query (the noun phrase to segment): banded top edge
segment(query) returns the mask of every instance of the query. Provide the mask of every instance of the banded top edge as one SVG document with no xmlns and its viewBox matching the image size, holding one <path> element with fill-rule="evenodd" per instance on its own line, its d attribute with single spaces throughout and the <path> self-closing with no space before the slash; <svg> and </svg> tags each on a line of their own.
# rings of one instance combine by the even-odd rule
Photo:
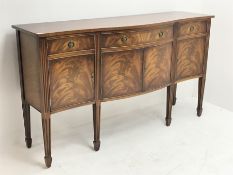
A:
<svg viewBox="0 0 233 175">
<path fill-rule="evenodd" d="M 156 13 L 136 15 L 125 16 L 111 17 L 104 18 L 86 19 L 76 20 L 62 21 L 52 22 L 36 23 L 26 24 L 12 25 L 12 28 L 35 35 L 40 37 L 44 37 L 60 35 L 75 33 L 84 32 L 93 32 L 104 31 L 124 29 L 131 28 L 135 28 L 145 26 L 149 27 L 156 24 L 173 23 L 179 21 L 184 21 L 192 19 L 202 19 L 213 18 L 213 15 L 199 14 L 198 13 L 182 12 L 172 11 L 174 12 L 168 12 Z"/>
</svg>

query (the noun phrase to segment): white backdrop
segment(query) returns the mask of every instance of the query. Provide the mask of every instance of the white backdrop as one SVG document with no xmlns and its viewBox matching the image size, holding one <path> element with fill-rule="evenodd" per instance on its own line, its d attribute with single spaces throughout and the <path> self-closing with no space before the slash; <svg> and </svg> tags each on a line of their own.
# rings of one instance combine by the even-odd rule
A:
<svg viewBox="0 0 233 175">
<path fill-rule="evenodd" d="M 184 11 L 208 13 L 216 15 L 216 18 L 213 20 L 211 34 L 210 49 L 206 89 L 205 100 L 221 106 L 233 111 L 233 104 L 231 100 L 233 97 L 233 77 L 232 73 L 233 61 L 232 46 L 231 41 L 233 38 L 233 4 L 231 0 L 214 1 L 208 0 L 178 0 L 174 1 L 166 0 L 135 0 L 131 1 L 123 0 L 100 0 L 96 1 L 86 0 L 68 0 L 64 1 L 50 0 L 42 0 L 38 1 L 26 0 L 17 1 L 11 0 L 0 0 L 0 93 L 0 141 L 0 154 L 3 147 L 7 147 L 7 141 L 23 140 L 23 128 L 19 81 L 16 48 L 15 31 L 11 28 L 11 24 L 65 20 L 114 16 L 148 13 L 166 11 L 180 10 Z M 109 102 L 103 105 L 103 114 L 109 112 L 113 112 L 117 113 L 153 105 L 160 103 L 164 103 L 165 109 L 165 89 L 153 93 L 115 102 Z M 64 121 L 68 122 L 67 117 L 69 114 L 69 121 L 73 122 L 77 122 L 81 120 L 92 120 L 91 106 L 88 106 L 56 114 L 56 116 L 61 116 L 60 127 Z M 194 80 L 183 83 L 178 86 L 178 101 L 183 98 L 197 95 L 197 81 Z M 32 109 L 32 136 L 41 133 L 41 126 L 39 113 Z M 20 133 L 19 135 L 14 133 Z"/>
</svg>

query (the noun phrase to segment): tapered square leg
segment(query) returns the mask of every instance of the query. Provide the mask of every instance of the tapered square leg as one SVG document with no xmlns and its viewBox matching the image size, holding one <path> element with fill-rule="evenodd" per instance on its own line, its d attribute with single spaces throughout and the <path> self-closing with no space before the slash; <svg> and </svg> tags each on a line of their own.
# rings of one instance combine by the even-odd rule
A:
<svg viewBox="0 0 233 175">
<path fill-rule="evenodd" d="M 201 77 L 200 79 L 199 77 L 198 88 L 198 99 L 197 112 L 197 116 L 201 117 L 200 116 L 202 115 L 203 107 L 202 109 L 203 99 L 204 94 L 205 82 L 205 77 Z"/>
<path fill-rule="evenodd" d="M 43 115 L 42 118 L 42 124 L 43 132 L 44 146 L 45 156 L 44 156 L 46 167 L 51 167 L 52 160 L 51 153 L 51 128 L 50 115 L 45 117 Z"/>
<path fill-rule="evenodd" d="M 94 135 L 94 140 L 93 142 L 94 146 L 94 150 L 97 151 L 99 150 L 100 146 L 100 116 L 101 104 L 102 103 L 98 102 L 94 104 L 93 105 L 93 119 Z"/>
<path fill-rule="evenodd" d="M 172 86 L 168 86 L 167 89 L 167 98 L 166 113 L 166 126 L 170 126 L 172 118 L 171 117 L 172 106 L 173 98 L 173 86 L 171 85 Z"/>
<path fill-rule="evenodd" d="M 31 148 L 32 143 L 31 132 L 30 114 L 30 105 L 26 103 L 24 103 L 22 104 L 23 114 L 24 121 L 25 135 L 25 140 L 27 148 Z"/>
<path fill-rule="evenodd" d="M 172 105 L 175 105 L 176 103 L 177 98 L 176 98 L 177 84 L 175 84 L 173 90 L 173 100 Z"/>
</svg>

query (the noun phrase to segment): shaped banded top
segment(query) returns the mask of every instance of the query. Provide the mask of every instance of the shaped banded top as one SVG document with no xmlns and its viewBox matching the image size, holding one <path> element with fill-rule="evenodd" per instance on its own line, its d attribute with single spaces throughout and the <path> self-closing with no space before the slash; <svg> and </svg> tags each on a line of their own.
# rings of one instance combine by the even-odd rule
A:
<svg viewBox="0 0 233 175">
<path fill-rule="evenodd" d="M 131 28 L 147 27 L 159 24 L 166 24 L 173 23 L 177 21 L 184 21 L 195 18 L 196 19 L 205 19 L 215 17 L 211 15 L 200 14 L 185 12 L 164 12 L 162 13 L 157 13 L 137 15 L 126 16 L 112 17 L 104 18 L 88 19 L 76 20 L 62 21 L 54 22 L 36 23 L 28 24 L 12 25 L 12 27 L 18 30 L 30 33 L 30 34 L 37 35 L 41 37 L 53 36 L 58 35 L 82 32 L 91 32 L 104 31 L 124 29 Z"/>
</svg>

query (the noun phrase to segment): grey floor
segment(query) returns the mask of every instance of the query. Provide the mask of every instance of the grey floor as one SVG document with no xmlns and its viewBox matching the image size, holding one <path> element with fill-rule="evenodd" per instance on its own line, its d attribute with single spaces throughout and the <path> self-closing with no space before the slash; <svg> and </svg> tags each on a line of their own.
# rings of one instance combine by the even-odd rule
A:
<svg viewBox="0 0 233 175">
<path fill-rule="evenodd" d="M 43 144 L 41 131 L 32 133 L 33 139 L 33 145 L 31 149 L 27 149 L 24 144 L 23 137 L 23 132 L 19 133 L 15 133 L 17 139 L 9 141 L 8 146 L 1 151 L 0 164 L 0 170 L 1 174 L 21 174 L 25 175 L 29 174 L 38 175 L 48 174 L 58 175 L 62 174 L 73 175 L 77 174 L 84 175 L 92 175 L 96 174 L 101 175 L 140 175 L 144 174 L 149 175 L 212 175 L 216 174 L 223 175 L 229 175 L 233 174 L 233 113 L 219 107 L 206 103 L 204 105 L 204 110 L 201 118 L 196 117 L 195 106 L 196 108 L 196 99 L 189 99 L 182 101 L 178 101 L 176 106 L 173 109 L 173 119 L 170 127 L 164 126 L 164 104 L 143 108 L 132 108 L 132 110 L 115 115 L 114 111 L 108 111 L 109 117 L 103 117 L 101 125 L 101 147 L 99 152 L 94 152 L 92 148 L 92 130 L 91 113 L 86 117 L 89 119 L 83 119 L 78 122 L 74 122 L 74 118 L 71 120 L 65 120 L 63 116 L 53 120 L 52 126 L 52 147 L 53 163 L 50 169 L 45 169 L 43 158 Z M 76 113 L 86 113 L 82 111 Z"/>
</svg>

